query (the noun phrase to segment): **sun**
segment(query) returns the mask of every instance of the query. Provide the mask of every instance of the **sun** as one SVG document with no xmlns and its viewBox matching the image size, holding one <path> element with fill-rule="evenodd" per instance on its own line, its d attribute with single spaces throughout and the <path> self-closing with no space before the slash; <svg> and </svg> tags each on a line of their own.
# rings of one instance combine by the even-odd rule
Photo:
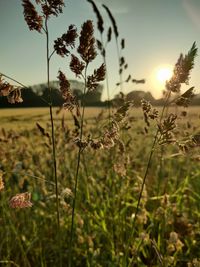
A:
<svg viewBox="0 0 200 267">
<path fill-rule="evenodd" d="M 162 67 L 158 68 L 157 73 L 156 71 L 156 75 L 157 81 L 158 81 L 162 84 L 163 84 L 172 77 L 173 71 L 172 67 L 170 66 L 165 66 L 167 67 Z"/>
</svg>

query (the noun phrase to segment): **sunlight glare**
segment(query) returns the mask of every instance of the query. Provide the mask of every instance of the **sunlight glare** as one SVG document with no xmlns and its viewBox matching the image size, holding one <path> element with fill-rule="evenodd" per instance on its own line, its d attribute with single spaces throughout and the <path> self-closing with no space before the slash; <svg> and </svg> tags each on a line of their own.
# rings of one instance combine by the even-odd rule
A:
<svg viewBox="0 0 200 267">
<path fill-rule="evenodd" d="M 163 68 L 159 68 L 156 74 L 156 77 L 159 82 L 163 84 L 172 77 L 173 72 L 172 67 L 161 67 Z"/>
</svg>

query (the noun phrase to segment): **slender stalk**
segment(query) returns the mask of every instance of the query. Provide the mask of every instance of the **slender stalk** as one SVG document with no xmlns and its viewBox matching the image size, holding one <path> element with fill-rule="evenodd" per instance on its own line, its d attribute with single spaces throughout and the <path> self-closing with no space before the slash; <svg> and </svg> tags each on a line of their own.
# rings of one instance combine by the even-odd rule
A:
<svg viewBox="0 0 200 267">
<path fill-rule="evenodd" d="M 119 47 L 118 40 L 116 37 L 116 41 L 117 53 L 118 59 L 119 69 L 120 71 L 120 59 L 121 57 Z M 120 91 L 123 92 L 123 88 L 122 77 L 122 73 L 119 73 L 120 81 Z"/>
<path fill-rule="evenodd" d="M 47 71 L 47 85 L 49 92 L 49 109 L 51 125 L 51 129 L 52 145 L 52 151 L 53 165 L 54 177 L 55 183 L 56 203 L 57 224 L 58 236 L 59 242 L 60 262 L 60 266 L 62 266 L 62 257 L 61 259 L 62 254 L 61 249 L 60 230 L 60 218 L 59 207 L 58 188 L 57 168 L 56 156 L 55 137 L 54 123 L 53 114 L 53 106 L 52 93 L 52 89 L 50 86 L 50 65 L 49 46 L 49 39 L 48 22 L 46 17 L 45 21 L 45 25 L 46 41 L 46 51 Z"/>
<path fill-rule="evenodd" d="M 109 120 L 109 124 L 111 120 L 111 112 L 110 97 L 109 82 L 108 75 L 107 66 L 106 57 L 105 52 L 106 54 L 106 47 L 104 46 L 105 53 L 103 55 L 103 61 L 106 68 L 106 77 L 105 75 L 106 81 L 107 96 L 108 100 L 108 106 Z M 101 33 L 101 43 L 104 44 L 103 40 L 103 36 Z"/>
<path fill-rule="evenodd" d="M 55 186 L 55 183 L 51 181 L 49 181 L 46 179 L 33 175 L 31 175 L 27 173 L 25 173 L 25 175 L 31 178 L 33 178 L 41 181 L 52 185 L 53 186 Z M 7 171 L 6 173 L 15 173 L 15 171 L 9 171 L 11 172 Z"/>
<path fill-rule="evenodd" d="M 74 221 L 76 204 L 77 194 L 78 183 L 78 179 L 79 173 L 81 156 L 82 150 L 81 146 L 80 146 L 78 151 L 77 164 L 75 178 L 74 195 L 72 209 L 71 226 L 70 237 L 69 248 L 68 267 L 71 267 L 72 265 L 72 249 L 73 245 L 74 229 Z M 85 68 L 84 83 L 84 90 L 83 95 L 82 110 L 81 117 L 80 132 L 79 139 L 80 137 L 80 142 L 82 142 L 83 134 L 83 128 L 85 109 L 85 102 L 84 100 L 86 91 L 87 83 L 86 75 L 87 71 L 87 64 Z"/>
<path fill-rule="evenodd" d="M 15 82 L 23 87 L 28 88 L 27 86 L 22 83 L 7 75 L 0 72 L 0 76 L 1 75 Z"/>
<path fill-rule="evenodd" d="M 86 178 L 86 191 L 88 202 L 90 202 L 90 195 L 88 186 L 89 182 L 89 175 L 87 167 L 85 158 L 85 154 L 83 152 L 82 157 L 83 167 L 84 167 Z"/>
<path fill-rule="evenodd" d="M 143 177 L 142 184 L 140 192 L 137 203 L 136 210 L 134 218 L 132 225 L 132 228 L 129 240 L 127 243 L 127 245 L 125 251 L 125 261 L 127 261 L 128 251 L 135 229 L 135 226 L 136 220 L 139 210 L 139 208 L 143 192 L 146 181 L 151 163 L 155 148 L 160 139 L 159 134 L 159 130 L 158 127 L 154 136 L 154 140 L 151 148 L 147 164 L 145 172 Z M 164 114 L 165 110 L 167 107 L 168 103 L 171 93 L 169 90 L 166 96 L 165 102 L 161 112 L 160 121 L 159 121 L 161 124 Z M 128 266 L 131 266 L 133 259 L 134 258 L 132 258 Z"/>
</svg>

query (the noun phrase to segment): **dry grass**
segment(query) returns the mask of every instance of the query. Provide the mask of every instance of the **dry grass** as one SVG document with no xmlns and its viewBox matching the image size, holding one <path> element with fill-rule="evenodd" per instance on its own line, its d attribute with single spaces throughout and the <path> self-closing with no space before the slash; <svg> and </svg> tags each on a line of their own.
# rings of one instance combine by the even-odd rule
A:
<svg viewBox="0 0 200 267">
<path fill-rule="evenodd" d="M 49 120 L 49 113 L 48 108 L 19 108 L 15 109 L 11 108 L 13 109 L 0 109 L 0 121 L 1 127 L 2 127 L 8 130 L 9 129 L 14 129 L 12 130 L 20 129 L 18 130 L 30 129 L 34 128 L 36 123 L 37 122 L 41 123 L 45 125 Z M 72 125 L 73 123 L 72 121 L 73 119 L 70 113 L 65 111 L 61 111 L 57 116 L 56 114 L 59 108 L 53 108 L 53 113 L 55 116 L 56 121 L 59 122 L 62 118 L 64 114 L 66 120 L 69 120 L 69 124 Z M 85 118 L 87 119 L 91 119 L 97 116 L 102 110 L 102 108 L 92 108 L 88 107 L 87 109 L 86 107 Z"/>
</svg>

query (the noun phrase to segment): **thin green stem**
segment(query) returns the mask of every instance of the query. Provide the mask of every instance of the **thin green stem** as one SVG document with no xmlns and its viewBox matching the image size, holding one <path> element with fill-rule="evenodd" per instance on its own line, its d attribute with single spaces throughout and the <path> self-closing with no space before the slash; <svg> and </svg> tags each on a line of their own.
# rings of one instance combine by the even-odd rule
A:
<svg viewBox="0 0 200 267">
<path fill-rule="evenodd" d="M 56 50 L 54 49 L 52 53 L 50 54 L 49 59 L 50 60 L 53 55 L 54 54 Z"/>
<path fill-rule="evenodd" d="M 81 144 L 78 151 L 77 164 L 75 178 L 74 195 L 72 209 L 71 228 L 70 234 L 69 251 L 68 263 L 68 267 L 71 267 L 72 265 L 72 250 L 73 246 L 74 228 L 74 221 L 76 204 L 77 194 L 78 182 L 78 178 L 79 174 L 81 155 L 82 151 Z M 84 85 L 83 99 L 82 106 L 81 120 L 80 129 L 80 133 L 79 137 L 80 139 L 80 143 L 82 142 L 83 134 L 83 128 L 85 109 L 85 102 L 84 100 L 86 91 L 87 83 L 87 75 L 86 77 L 87 69 L 87 64 L 85 68 Z"/>
<path fill-rule="evenodd" d="M 55 184 L 56 202 L 57 225 L 59 245 L 60 265 L 61 267 L 62 265 L 62 252 L 61 248 L 60 231 L 60 219 L 59 206 L 58 187 L 57 167 L 56 156 L 55 136 L 53 113 L 53 106 L 52 93 L 52 89 L 50 86 L 50 66 L 49 47 L 49 40 L 48 21 L 46 17 L 45 22 L 46 44 L 46 50 L 47 70 L 47 85 L 49 92 L 49 109 L 51 125 L 52 148 L 53 167 Z"/>
<path fill-rule="evenodd" d="M 132 240 L 135 229 L 135 225 L 137 216 L 139 211 L 139 208 L 146 181 L 151 163 L 155 148 L 160 139 L 159 134 L 159 129 L 158 127 L 154 136 L 154 139 L 150 152 L 146 168 L 142 182 L 142 184 L 140 192 L 137 203 L 134 219 L 132 225 L 131 234 L 128 242 L 127 243 L 126 249 L 125 252 L 125 261 L 127 261 L 128 252 L 131 241 Z M 172 92 L 168 91 L 163 108 L 162 109 L 159 123 L 161 123 L 164 115 L 165 110 L 168 104 L 168 103 L 171 93 Z M 131 266 L 133 259 L 134 258 L 132 258 L 128 266 Z"/>
<path fill-rule="evenodd" d="M 51 181 L 49 181 L 46 179 L 33 175 L 31 175 L 27 173 L 25 173 L 25 175 L 31 178 L 37 179 L 38 180 L 42 180 L 40 181 L 53 185 L 51 186 L 55 186 L 55 183 Z M 9 171 L 11 172 L 7 171 L 5 172 L 8 173 L 15 173 L 15 171 Z"/>
</svg>

